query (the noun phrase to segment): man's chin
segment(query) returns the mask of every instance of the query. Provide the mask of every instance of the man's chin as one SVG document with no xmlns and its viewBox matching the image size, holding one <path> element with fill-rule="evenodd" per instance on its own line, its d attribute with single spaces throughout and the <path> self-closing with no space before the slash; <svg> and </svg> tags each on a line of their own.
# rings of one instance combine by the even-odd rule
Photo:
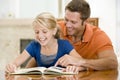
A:
<svg viewBox="0 0 120 80">
<path fill-rule="evenodd" d="M 74 33 L 68 32 L 66 33 L 70 36 L 74 35 L 72 34 Z"/>
</svg>

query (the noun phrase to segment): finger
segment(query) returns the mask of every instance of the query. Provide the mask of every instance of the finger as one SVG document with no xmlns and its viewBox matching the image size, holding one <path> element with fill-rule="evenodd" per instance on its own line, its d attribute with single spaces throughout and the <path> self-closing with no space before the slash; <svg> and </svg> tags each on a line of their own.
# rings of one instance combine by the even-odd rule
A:
<svg viewBox="0 0 120 80">
<path fill-rule="evenodd" d="M 17 68 L 14 64 L 13 67 L 13 71 L 15 72 Z"/>
<path fill-rule="evenodd" d="M 59 64 L 59 62 L 57 61 L 54 66 L 58 66 Z"/>
<path fill-rule="evenodd" d="M 72 67 L 68 66 L 67 65 L 66 72 L 71 72 L 71 68 Z"/>
<path fill-rule="evenodd" d="M 70 68 L 70 72 L 75 72 L 75 66 L 70 66 L 69 70 Z"/>
<path fill-rule="evenodd" d="M 7 63 L 6 68 L 5 70 L 8 74 L 10 70 L 10 64 L 8 64 Z"/>
<path fill-rule="evenodd" d="M 79 67 L 75 68 L 74 72 L 77 73 L 79 72 Z"/>
<path fill-rule="evenodd" d="M 69 66 L 68 65 L 68 61 L 64 60 L 65 61 L 61 61 L 60 64 L 65 67 Z"/>
<path fill-rule="evenodd" d="M 61 58 L 59 58 L 55 64 L 54 66 L 56 66 L 60 65 L 60 62 Z"/>
<path fill-rule="evenodd" d="M 12 64 L 10 64 L 9 69 L 10 72 L 14 72 L 14 65 Z"/>
<path fill-rule="evenodd" d="M 6 67 L 6 72 L 11 73 L 9 72 L 14 72 L 14 71 L 16 68 L 16 66 L 12 64 L 8 64 Z"/>
<path fill-rule="evenodd" d="M 68 66 L 66 70 L 67 72 L 71 72 L 78 73 L 78 68 L 75 66 Z"/>
<path fill-rule="evenodd" d="M 64 56 L 60 58 L 59 58 L 55 65 L 55 66 L 60 65 L 62 65 L 62 61 L 64 60 Z"/>
</svg>

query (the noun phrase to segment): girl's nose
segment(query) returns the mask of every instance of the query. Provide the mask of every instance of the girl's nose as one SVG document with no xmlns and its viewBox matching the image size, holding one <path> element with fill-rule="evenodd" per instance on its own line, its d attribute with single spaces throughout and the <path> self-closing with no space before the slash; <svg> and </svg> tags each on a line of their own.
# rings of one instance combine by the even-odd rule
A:
<svg viewBox="0 0 120 80">
<path fill-rule="evenodd" d="M 45 35 L 41 32 L 40 31 L 38 35 L 40 38 L 44 36 Z"/>
</svg>

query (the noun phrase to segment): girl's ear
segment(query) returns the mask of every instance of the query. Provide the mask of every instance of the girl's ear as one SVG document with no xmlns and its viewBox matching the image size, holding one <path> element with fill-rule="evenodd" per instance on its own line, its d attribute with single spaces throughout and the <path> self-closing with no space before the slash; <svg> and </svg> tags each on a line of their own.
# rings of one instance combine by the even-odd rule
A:
<svg viewBox="0 0 120 80">
<path fill-rule="evenodd" d="M 56 27 L 53 32 L 53 35 L 56 35 L 57 29 Z"/>
</svg>

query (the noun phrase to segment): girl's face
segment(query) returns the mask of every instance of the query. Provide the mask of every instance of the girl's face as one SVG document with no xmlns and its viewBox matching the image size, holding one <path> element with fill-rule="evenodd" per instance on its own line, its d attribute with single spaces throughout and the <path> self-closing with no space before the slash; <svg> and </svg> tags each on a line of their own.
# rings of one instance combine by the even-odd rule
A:
<svg viewBox="0 0 120 80">
<path fill-rule="evenodd" d="M 38 24 L 37 23 L 34 27 L 35 37 L 37 41 L 42 45 L 40 46 L 44 46 L 47 45 L 50 41 L 54 39 L 53 33 L 54 31 L 47 28 L 42 25 Z"/>
</svg>

